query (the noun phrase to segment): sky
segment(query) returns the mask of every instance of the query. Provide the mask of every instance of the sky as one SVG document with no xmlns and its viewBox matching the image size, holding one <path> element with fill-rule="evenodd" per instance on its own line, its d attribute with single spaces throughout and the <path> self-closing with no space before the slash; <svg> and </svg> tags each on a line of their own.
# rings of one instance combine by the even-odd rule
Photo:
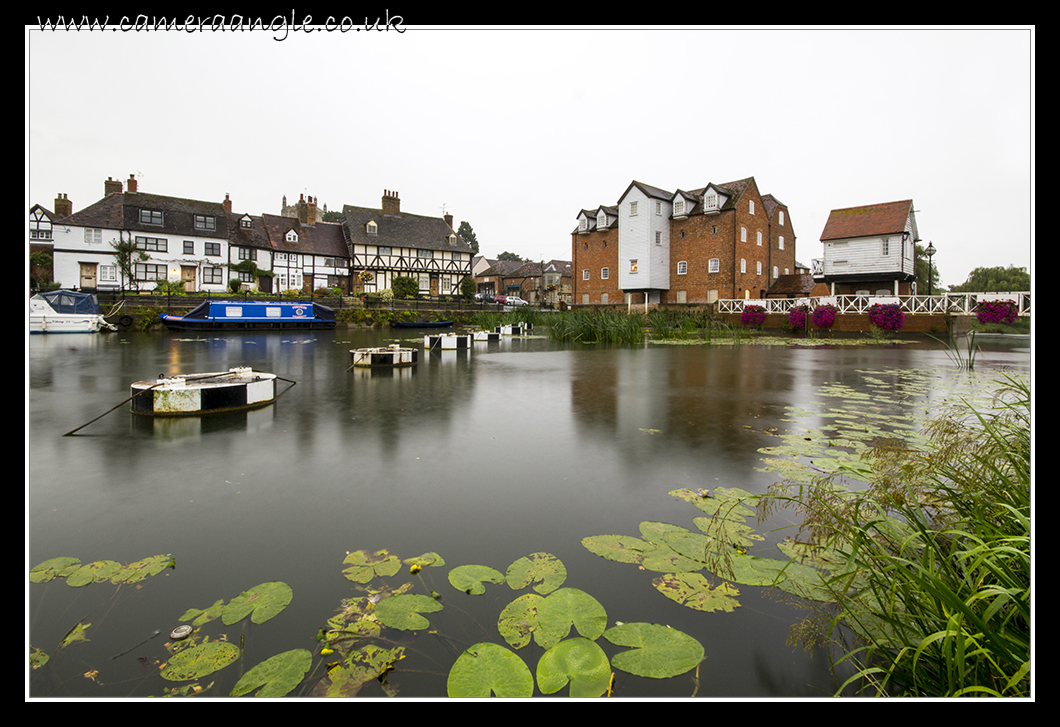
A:
<svg viewBox="0 0 1060 727">
<path fill-rule="evenodd" d="M 138 178 L 139 191 L 220 202 L 229 193 L 235 212 L 279 214 L 282 199 L 309 195 L 328 208 L 378 205 L 385 189 L 399 193 L 402 211 L 469 222 L 487 258 L 508 250 L 530 260 L 571 259 L 571 234 L 580 210 L 614 204 L 633 180 L 672 191 L 754 177 L 761 193 L 770 193 L 789 207 L 799 263 L 823 257 L 820 235 L 832 209 L 912 198 L 921 239 L 938 250 L 934 260 L 943 285 L 960 284 L 974 268 L 1013 265 L 1033 270 L 1034 208 L 1034 27 L 670 28 L 418 26 L 408 21 L 381 32 L 365 30 L 279 27 L 273 28 L 165 30 L 26 30 L 26 202 L 51 208 L 61 192 L 80 210 L 102 198 L 104 180 Z"/>
</svg>

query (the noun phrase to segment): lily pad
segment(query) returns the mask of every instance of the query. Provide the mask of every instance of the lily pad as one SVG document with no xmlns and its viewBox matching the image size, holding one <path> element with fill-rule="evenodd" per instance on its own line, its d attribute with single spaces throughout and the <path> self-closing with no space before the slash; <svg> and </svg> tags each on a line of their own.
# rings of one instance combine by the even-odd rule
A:
<svg viewBox="0 0 1060 727">
<path fill-rule="evenodd" d="M 322 694 L 328 697 L 355 697 L 364 685 L 377 679 L 392 667 L 394 663 L 404 657 L 404 647 L 396 647 L 392 649 L 386 649 L 370 644 L 350 654 L 340 663 L 329 665 L 327 675 L 321 686 L 314 694 Z"/>
<path fill-rule="evenodd" d="M 510 602 L 502 611 L 498 619 L 498 630 L 507 643 L 516 649 L 526 646 L 539 627 L 538 611 L 545 598 L 533 593 L 527 593 Z"/>
<path fill-rule="evenodd" d="M 607 617 L 605 609 L 595 598 L 581 590 L 572 588 L 562 588 L 545 597 L 540 603 L 538 609 L 538 628 L 534 635 L 535 641 L 545 649 L 550 648 L 568 636 L 573 626 L 582 637 L 594 640 L 601 635 L 606 627 Z"/>
<path fill-rule="evenodd" d="M 216 641 L 202 644 L 179 652 L 172 657 L 160 673 L 162 678 L 172 681 L 182 681 L 199 678 L 217 671 L 227 666 L 236 660 L 239 655 L 239 648 L 234 644 L 228 642 Z"/>
<path fill-rule="evenodd" d="M 171 555 L 165 554 L 148 557 L 122 567 L 110 579 L 112 583 L 135 583 L 143 580 L 150 576 L 156 575 L 168 567 L 175 568 L 175 561 Z"/>
<path fill-rule="evenodd" d="M 428 596 L 417 594 L 402 594 L 382 600 L 376 606 L 376 616 L 380 622 L 389 627 L 404 630 L 420 630 L 429 628 L 430 622 L 420 614 L 440 611 L 444 607 L 438 601 Z"/>
<path fill-rule="evenodd" d="M 430 552 L 417 557 L 407 558 L 402 562 L 406 565 L 424 567 L 440 567 L 446 565 L 444 560 L 438 553 Z"/>
<path fill-rule="evenodd" d="M 501 572 L 491 567 L 479 565 L 462 565 L 451 570 L 448 575 L 448 579 L 453 587 L 470 595 L 482 595 L 485 591 L 485 583 L 505 583 L 505 576 Z"/>
<path fill-rule="evenodd" d="M 703 564 L 681 556 L 663 543 L 655 543 L 629 536 L 617 535 L 601 535 L 583 538 L 581 542 L 591 552 L 607 559 L 625 563 L 633 563 L 641 565 L 646 569 L 658 572 L 688 572 L 701 569 Z M 658 537 L 662 537 L 663 533 L 659 530 Z"/>
<path fill-rule="evenodd" d="M 110 580 L 122 567 L 119 562 L 108 560 L 104 560 L 83 565 L 67 577 L 67 585 L 74 587 L 80 587 L 95 582 Z"/>
<path fill-rule="evenodd" d="M 500 645 L 482 642 L 471 646 L 459 656 L 450 671 L 447 680 L 447 692 L 450 697 L 463 698 L 488 697 L 494 695 L 501 697 L 526 698 L 533 696 L 534 679 L 529 669 L 519 656 Z"/>
<path fill-rule="evenodd" d="M 561 561 L 549 553 L 534 553 L 529 556 L 523 557 L 512 563 L 507 570 L 505 578 L 510 588 L 514 590 L 518 590 L 534 583 L 533 590 L 542 595 L 547 595 L 561 586 L 566 579 L 567 574 L 565 567 Z"/>
<path fill-rule="evenodd" d="M 224 606 L 221 613 L 223 624 L 228 625 L 236 623 L 251 614 L 251 622 L 259 624 L 264 623 L 285 609 L 293 597 L 292 589 L 284 582 L 267 582 L 245 591 Z"/>
<path fill-rule="evenodd" d="M 557 692 L 570 682 L 570 696 L 577 698 L 594 698 L 603 695 L 607 690 L 610 682 L 611 670 L 606 654 L 594 641 L 579 637 L 563 641 L 546 651 L 537 665 L 537 684 L 542 693 L 549 694 Z"/>
<path fill-rule="evenodd" d="M 30 570 L 30 581 L 34 583 L 43 583 L 58 578 L 64 578 L 77 570 L 81 567 L 81 562 L 79 558 L 69 557 L 58 557 L 42 562 Z"/>
<path fill-rule="evenodd" d="M 300 683 L 312 664 L 312 654 L 306 649 L 295 649 L 273 656 L 257 665 L 241 677 L 229 694 L 234 697 L 245 695 L 260 687 L 256 697 L 281 697 L 286 695 Z"/>
<path fill-rule="evenodd" d="M 178 620 L 183 621 L 192 621 L 192 625 L 197 627 L 209 622 L 221 616 L 224 607 L 224 603 L 223 599 L 219 599 L 211 606 L 206 609 L 198 609 L 192 608 L 187 610 Z"/>
<path fill-rule="evenodd" d="M 681 574 L 669 574 L 653 579 L 653 586 L 670 599 L 686 607 L 706 612 L 723 611 L 730 612 L 740 605 L 736 598 L 740 592 L 728 583 L 722 582 L 715 586 L 700 573 L 683 573 Z"/>
<path fill-rule="evenodd" d="M 695 668 L 704 658 L 704 649 L 698 641 L 682 632 L 662 625 L 643 623 L 630 623 L 613 627 L 604 632 L 603 636 L 610 642 L 618 646 L 632 647 L 629 651 L 618 653 L 611 661 L 615 668 L 640 676 L 663 679 L 679 675 Z"/>
<path fill-rule="evenodd" d="M 380 550 L 370 554 L 365 550 L 359 550 L 348 554 L 343 563 L 348 566 L 343 572 L 345 578 L 358 583 L 367 583 L 377 576 L 393 576 L 401 569 L 401 561 L 397 556 L 389 554 L 386 550 Z"/>
</svg>

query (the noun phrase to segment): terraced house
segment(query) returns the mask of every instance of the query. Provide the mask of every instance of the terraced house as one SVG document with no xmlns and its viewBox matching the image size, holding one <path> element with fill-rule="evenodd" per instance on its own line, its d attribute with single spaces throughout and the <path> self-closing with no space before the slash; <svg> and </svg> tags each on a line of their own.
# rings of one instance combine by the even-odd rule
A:
<svg viewBox="0 0 1060 727">
<path fill-rule="evenodd" d="M 762 195 L 753 176 L 742 180 L 687 190 L 669 191 L 633 180 L 614 205 L 580 210 L 572 236 L 573 304 L 610 304 L 711 303 L 720 298 L 763 298 L 779 277 L 795 272 L 795 236 L 788 208 L 771 194 Z"/>
</svg>

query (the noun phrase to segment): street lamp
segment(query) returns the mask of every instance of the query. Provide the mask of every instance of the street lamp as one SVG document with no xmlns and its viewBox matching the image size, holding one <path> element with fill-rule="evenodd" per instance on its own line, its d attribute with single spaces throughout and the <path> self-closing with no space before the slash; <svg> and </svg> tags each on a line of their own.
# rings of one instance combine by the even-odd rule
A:
<svg viewBox="0 0 1060 727">
<path fill-rule="evenodd" d="M 933 273 L 932 259 L 936 251 L 932 243 L 929 240 L 929 244 L 925 252 L 928 258 L 929 266 L 929 290 L 928 295 L 931 296 L 933 292 L 932 287 L 933 279 L 932 281 Z"/>
</svg>

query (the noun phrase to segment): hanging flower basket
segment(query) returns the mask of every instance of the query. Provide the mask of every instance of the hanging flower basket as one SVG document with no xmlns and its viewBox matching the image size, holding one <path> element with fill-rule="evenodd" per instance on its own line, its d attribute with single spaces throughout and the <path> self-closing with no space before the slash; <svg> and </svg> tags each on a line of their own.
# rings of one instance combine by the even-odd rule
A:
<svg viewBox="0 0 1060 727">
<path fill-rule="evenodd" d="M 871 306 L 869 310 L 870 323 L 878 328 L 887 331 L 896 331 L 901 329 L 904 323 L 905 314 L 900 305 L 894 303 L 882 304 L 877 303 Z"/>
<path fill-rule="evenodd" d="M 756 305 L 748 305 L 743 308 L 741 316 L 741 322 L 746 325 L 761 326 L 765 319 L 766 312 L 763 307 Z"/>
<path fill-rule="evenodd" d="M 835 305 L 825 304 L 816 307 L 813 313 L 812 319 L 815 327 L 822 328 L 830 328 L 833 326 L 838 309 Z"/>
<path fill-rule="evenodd" d="M 1018 317 L 1018 309 L 1014 300 L 998 300 L 996 301 L 981 301 L 977 303 L 976 314 L 978 324 L 988 324 L 993 323 L 997 324 L 1010 325 L 1014 323 Z"/>
<path fill-rule="evenodd" d="M 788 326 L 793 330 L 805 330 L 809 316 L 810 310 L 808 305 L 803 304 L 794 307 L 789 311 Z"/>
</svg>

